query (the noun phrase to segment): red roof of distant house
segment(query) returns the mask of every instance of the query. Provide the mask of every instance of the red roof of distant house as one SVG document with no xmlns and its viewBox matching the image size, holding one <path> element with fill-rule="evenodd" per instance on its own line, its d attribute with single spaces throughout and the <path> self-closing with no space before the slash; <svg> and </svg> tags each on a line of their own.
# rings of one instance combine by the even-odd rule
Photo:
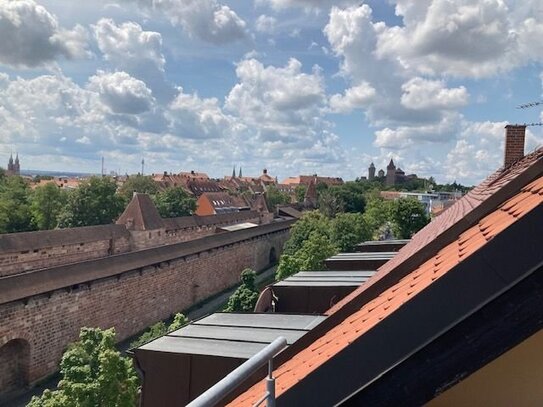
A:
<svg viewBox="0 0 543 407">
<path fill-rule="evenodd" d="M 461 263 L 482 249 L 487 243 L 531 212 L 543 208 L 543 176 L 540 176 L 503 204 L 461 234 L 453 241 L 443 247 L 434 255 L 395 284 L 384 291 L 376 298 L 364 305 L 273 372 L 276 379 L 276 396 L 280 396 L 303 380 L 311 373 L 373 328 L 448 273 Z M 239 396 L 230 405 L 236 406 L 251 405 L 265 393 L 265 383 L 261 381 Z"/>
</svg>

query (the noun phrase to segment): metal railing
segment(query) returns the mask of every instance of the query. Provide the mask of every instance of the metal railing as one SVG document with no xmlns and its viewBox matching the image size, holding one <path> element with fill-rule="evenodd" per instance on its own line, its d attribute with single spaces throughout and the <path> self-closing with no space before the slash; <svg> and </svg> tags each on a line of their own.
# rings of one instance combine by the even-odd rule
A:
<svg viewBox="0 0 543 407">
<path fill-rule="evenodd" d="M 210 407 L 214 406 L 246 380 L 250 375 L 254 373 L 267 362 L 268 364 L 268 376 L 266 379 L 266 392 L 262 398 L 257 401 L 256 407 L 267 399 L 267 407 L 275 407 L 275 380 L 272 375 L 273 371 L 273 358 L 276 354 L 287 346 L 287 340 L 283 337 L 279 337 L 230 373 L 220 381 L 199 396 L 187 405 L 187 407 Z"/>
</svg>

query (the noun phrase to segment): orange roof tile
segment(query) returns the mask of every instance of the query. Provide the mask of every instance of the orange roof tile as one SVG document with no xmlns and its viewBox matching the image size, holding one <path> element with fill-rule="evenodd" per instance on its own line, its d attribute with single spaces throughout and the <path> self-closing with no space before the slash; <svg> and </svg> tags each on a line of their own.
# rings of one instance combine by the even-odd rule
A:
<svg viewBox="0 0 543 407">
<path fill-rule="evenodd" d="M 405 303 L 428 287 L 482 247 L 502 231 L 536 208 L 543 206 L 543 177 L 540 177 L 516 195 L 459 236 L 457 240 L 445 246 L 435 255 L 402 279 L 398 283 L 381 293 L 378 297 L 364 305 L 277 369 L 274 373 L 277 387 L 275 396 L 280 396 L 354 341 L 393 313 Z M 265 393 L 265 383 L 261 381 L 239 396 L 228 405 L 238 406 L 251 405 Z"/>
</svg>

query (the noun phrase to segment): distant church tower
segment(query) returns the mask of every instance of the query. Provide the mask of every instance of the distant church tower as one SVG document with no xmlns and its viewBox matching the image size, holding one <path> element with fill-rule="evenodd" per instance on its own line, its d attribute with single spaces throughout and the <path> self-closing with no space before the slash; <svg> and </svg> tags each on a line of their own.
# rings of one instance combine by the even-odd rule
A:
<svg viewBox="0 0 543 407">
<path fill-rule="evenodd" d="M 6 173 L 8 176 L 11 175 L 19 175 L 20 173 L 20 166 L 18 154 L 17 153 L 16 158 L 14 162 L 13 157 L 11 153 L 9 159 Z"/>
<path fill-rule="evenodd" d="M 391 158 L 390 162 L 387 167 L 386 178 L 386 185 L 389 186 L 395 185 L 396 171 L 396 167 L 392 159 Z"/>
<path fill-rule="evenodd" d="M 14 165 L 14 171 L 15 175 L 20 175 L 20 166 L 18 154 L 17 152 Z"/>
<path fill-rule="evenodd" d="M 369 167 L 368 170 L 368 179 L 369 181 L 373 181 L 375 177 L 375 173 L 376 169 L 374 163 L 372 162 Z"/>
</svg>

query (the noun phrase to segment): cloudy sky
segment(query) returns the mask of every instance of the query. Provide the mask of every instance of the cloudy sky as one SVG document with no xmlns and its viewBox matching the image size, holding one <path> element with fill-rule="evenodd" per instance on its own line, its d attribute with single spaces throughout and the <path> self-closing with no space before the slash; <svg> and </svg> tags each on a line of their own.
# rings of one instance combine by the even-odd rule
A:
<svg viewBox="0 0 543 407">
<path fill-rule="evenodd" d="M 516 109 L 519 104 L 542 99 L 543 68 L 543 3 L 539 0 L 375 0 L 371 1 L 279 0 L 96 0 L 83 2 L 70 0 L 0 0 L 0 165 L 4 166 L 11 151 L 19 151 L 23 169 L 99 172 L 102 155 L 107 170 L 136 173 L 144 156 L 147 172 L 199 170 L 216 177 L 231 173 L 233 165 L 242 166 L 244 175 L 259 174 L 264 167 L 281 179 L 290 175 L 317 173 L 353 179 L 365 174 L 371 160 L 380 169 L 392 157 L 406 172 L 469 184 L 476 183 L 501 164 L 505 124 L 543 121 L 542 108 Z M 528 151 L 543 144 L 542 128 L 530 126 L 527 138 Z"/>
</svg>

